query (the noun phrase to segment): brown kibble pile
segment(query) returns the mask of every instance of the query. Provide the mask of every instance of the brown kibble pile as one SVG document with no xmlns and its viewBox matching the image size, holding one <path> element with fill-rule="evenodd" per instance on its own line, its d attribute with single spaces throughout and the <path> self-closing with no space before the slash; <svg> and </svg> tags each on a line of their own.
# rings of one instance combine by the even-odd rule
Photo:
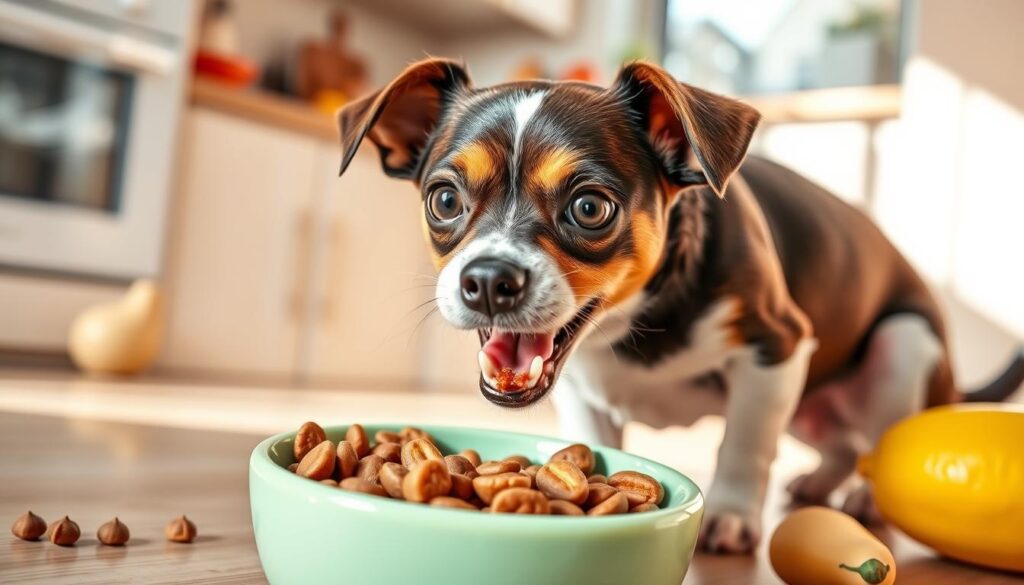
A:
<svg viewBox="0 0 1024 585">
<path fill-rule="evenodd" d="M 553 454 L 547 463 L 539 464 L 522 455 L 511 455 L 501 460 L 483 461 L 474 449 L 445 455 L 425 430 L 409 427 L 396 431 L 382 430 L 374 433 L 372 444 L 362 425 L 352 425 L 337 444 L 328 439 L 323 428 L 311 421 L 301 427 L 296 439 L 295 454 L 303 453 L 287 469 L 293 473 L 339 489 L 458 510 L 521 514 L 576 516 L 598 516 L 659 510 L 664 496 L 664 487 L 654 477 L 635 471 L 622 471 L 608 476 L 595 473 L 596 462 L 592 449 L 582 444 L 571 445 Z"/>
</svg>

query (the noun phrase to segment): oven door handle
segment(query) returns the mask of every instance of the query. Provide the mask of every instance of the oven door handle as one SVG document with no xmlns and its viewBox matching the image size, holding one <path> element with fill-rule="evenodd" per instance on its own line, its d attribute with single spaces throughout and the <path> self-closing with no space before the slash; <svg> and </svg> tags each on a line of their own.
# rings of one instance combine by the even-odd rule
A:
<svg viewBox="0 0 1024 585">
<path fill-rule="evenodd" d="M 40 10 L 6 2 L 0 2 L 0 32 L 4 38 L 16 38 L 31 46 L 52 52 L 56 51 L 70 55 L 79 55 L 89 58 L 100 56 L 113 66 L 159 76 L 165 76 L 173 73 L 177 60 L 177 55 L 172 49 L 150 42 L 94 27 L 87 26 Z"/>
</svg>

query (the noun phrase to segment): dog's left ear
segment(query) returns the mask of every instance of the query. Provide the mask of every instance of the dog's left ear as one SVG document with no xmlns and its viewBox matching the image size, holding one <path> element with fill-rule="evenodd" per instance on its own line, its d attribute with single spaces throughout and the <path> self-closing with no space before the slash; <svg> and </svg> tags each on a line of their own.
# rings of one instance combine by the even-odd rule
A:
<svg viewBox="0 0 1024 585">
<path fill-rule="evenodd" d="M 379 149 L 384 173 L 395 178 L 415 179 L 421 157 L 430 137 L 453 97 L 470 86 L 469 76 L 462 65 L 454 61 L 443 59 L 428 59 L 411 65 L 383 89 L 343 108 L 338 115 L 342 151 L 341 174 L 347 168 L 364 137 L 368 137 Z"/>
<path fill-rule="evenodd" d="M 661 68 L 645 62 L 635 62 L 622 67 L 612 87 L 638 117 L 660 159 L 669 180 L 680 187 L 707 184 L 719 197 L 723 196 L 729 180 L 745 157 L 750 141 L 761 115 L 753 108 L 739 101 L 699 89 L 679 82 Z M 689 163 L 691 153 L 701 168 L 695 169 Z"/>
</svg>

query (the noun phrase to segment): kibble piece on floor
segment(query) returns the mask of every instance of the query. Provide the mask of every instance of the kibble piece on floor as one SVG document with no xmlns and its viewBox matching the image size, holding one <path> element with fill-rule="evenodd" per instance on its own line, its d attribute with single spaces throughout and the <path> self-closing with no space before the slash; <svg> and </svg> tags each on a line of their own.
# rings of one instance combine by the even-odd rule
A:
<svg viewBox="0 0 1024 585">
<path fill-rule="evenodd" d="M 171 521 L 165 528 L 165 535 L 168 541 L 183 543 L 190 543 L 196 538 L 197 532 L 195 524 L 184 515 Z"/>
<path fill-rule="evenodd" d="M 50 539 L 52 543 L 61 546 L 72 546 L 77 542 L 80 537 L 80 529 L 77 523 L 69 519 L 66 515 L 64 518 L 53 523 L 50 527 Z"/>
<path fill-rule="evenodd" d="M 47 526 L 44 520 L 30 511 L 28 511 L 16 519 L 11 528 L 12 534 L 20 539 L 28 541 L 36 541 L 46 532 Z"/>
<path fill-rule="evenodd" d="M 127 543 L 130 537 L 130 533 L 128 527 L 116 517 L 114 519 L 100 526 L 97 532 L 97 538 L 102 544 L 110 546 L 121 546 Z"/>
</svg>

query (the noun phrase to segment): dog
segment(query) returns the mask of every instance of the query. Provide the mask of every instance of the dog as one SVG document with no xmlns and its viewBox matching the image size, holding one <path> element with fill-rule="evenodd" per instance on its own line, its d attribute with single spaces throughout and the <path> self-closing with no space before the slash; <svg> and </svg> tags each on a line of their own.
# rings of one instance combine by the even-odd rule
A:
<svg viewBox="0 0 1024 585">
<path fill-rule="evenodd" d="M 480 390 L 488 400 L 503 407 L 524 408 L 551 393 L 566 435 L 580 440 L 620 446 L 624 422 L 634 420 L 658 427 L 690 423 L 707 414 L 723 414 L 727 422 L 698 543 L 708 551 L 747 553 L 758 543 L 768 475 L 780 434 L 788 431 L 822 451 L 821 467 L 791 483 L 790 492 L 799 500 L 822 501 L 852 474 L 858 454 L 868 450 L 890 424 L 925 407 L 964 400 L 954 385 L 944 324 L 935 300 L 913 268 L 866 216 L 792 171 L 746 153 L 761 115 L 745 103 L 680 83 L 655 64 L 627 63 L 607 89 L 578 82 L 526 81 L 475 89 L 463 64 L 431 58 L 412 65 L 383 89 L 342 109 L 339 116 L 343 173 L 364 138 L 376 144 L 385 174 L 414 182 L 422 190 L 422 228 L 439 275 L 435 291 L 440 312 L 451 325 L 480 333 Z M 1024 381 L 1024 358 L 1018 357 L 999 380 L 967 399 L 999 401 Z M 862 520 L 872 514 L 871 494 L 863 486 L 850 494 L 844 508 Z"/>
</svg>

